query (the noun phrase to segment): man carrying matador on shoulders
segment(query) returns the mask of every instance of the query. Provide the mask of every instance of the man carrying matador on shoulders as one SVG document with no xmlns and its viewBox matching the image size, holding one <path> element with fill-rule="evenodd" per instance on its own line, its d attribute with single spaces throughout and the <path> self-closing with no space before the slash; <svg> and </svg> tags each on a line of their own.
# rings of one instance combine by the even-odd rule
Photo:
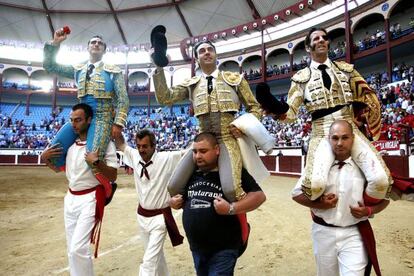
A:
<svg viewBox="0 0 414 276">
<path fill-rule="evenodd" d="M 389 171 L 380 155 L 361 131 L 356 124 L 365 124 L 369 136 L 375 139 L 379 138 L 381 117 L 380 106 L 377 96 L 360 74 L 355 70 L 353 65 L 343 62 L 335 62 L 328 59 L 329 41 L 327 31 L 322 28 L 312 28 L 305 39 L 305 46 L 312 59 L 308 67 L 297 72 L 292 78 L 292 83 L 288 93 L 287 104 L 289 108 L 287 112 L 279 112 L 267 104 L 272 101 L 268 85 L 256 91 L 257 97 L 264 110 L 275 118 L 282 122 L 291 122 L 296 120 L 300 106 L 304 105 L 307 111 L 312 115 L 312 130 L 302 187 L 303 193 L 312 200 L 317 200 L 324 193 L 328 177 L 329 170 L 335 159 L 327 139 L 330 125 L 337 120 L 345 120 L 353 125 L 355 139 L 351 154 L 353 159 L 365 176 L 367 181 L 364 196 L 365 205 L 374 204 L 389 196 L 392 180 Z"/>
<path fill-rule="evenodd" d="M 215 134 L 219 142 L 220 147 L 219 170 L 223 191 L 227 198 L 232 202 L 240 200 L 246 195 L 241 186 L 241 176 L 243 165 L 259 184 L 269 174 L 260 160 L 259 156 L 254 147 L 254 152 L 243 154 L 244 149 L 253 148 L 240 146 L 240 140 L 249 135 L 249 126 L 254 126 L 255 136 L 269 137 L 269 140 L 264 139 L 260 142 L 254 138 L 250 139 L 263 148 L 273 149 L 274 141 L 260 122 L 262 111 L 251 90 L 248 83 L 241 74 L 234 72 L 222 71 L 217 68 L 217 56 L 216 49 L 213 43 L 209 41 L 202 41 L 194 45 L 193 50 L 194 56 L 201 70 L 201 74 L 185 80 L 178 85 L 168 88 L 163 68 L 169 63 L 166 56 L 167 42 L 165 36 L 166 30 L 164 26 L 158 26 L 153 29 L 151 36 L 151 42 L 155 51 L 151 56 L 153 61 L 157 68 L 153 77 L 157 101 L 164 105 L 171 105 L 181 101 L 188 100 L 192 102 L 195 117 L 197 117 L 200 127 L 200 132 L 211 132 Z M 169 190 L 172 196 L 182 193 L 195 168 L 190 151 L 183 158 L 170 179 Z M 242 104 L 245 108 L 247 113 L 242 115 L 236 120 L 236 115 Z M 245 157 L 255 161 L 247 164 Z"/>
<path fill-rule="evenodd" d="M 121 69 L 114 65 L 106 64 L 101 60 L 106 50 L 106 45 L 101 36 L 93 36 L 88 42 L 89 61 L 83 64 L 72 66 L 67 66 L 56 63 L 56 56 L 60 46 L 61 42 L 65 40 L 70 32 L 69 27 L 64 27 L 55 32 L 53 40 L 45 44 L 44 51 L 44 59 L 43 66 L 50 73 L 55 73 L 61 76 L 74 79 L 78 90 L 78 98 L 81 103 L 85 103 L 91 106 L 93 110 L 93 118 L 87 136 L 87 152 L 98 152 L 99 159 L 93 164 L 88 164 L 92 167 L 95 176 L 102 185 L 104 185 L 106 196 L 109 198 L 112 192 L 112 187 L 108 179 L 94 168 L 102 161 L 111 137 L 121 132 L 126 123 L 129 106 L 129 102 L 124 79 Z M 59 158 L 52 160 L 53 165 L 64 171 L 66 151 L 75 142 L 76 136 L 72 128 L 70 123 L 66 123 L 60 130 L 52 142 L 52 145 L 59 144 L 63 149 L 63 155 Z"/>
</svg>

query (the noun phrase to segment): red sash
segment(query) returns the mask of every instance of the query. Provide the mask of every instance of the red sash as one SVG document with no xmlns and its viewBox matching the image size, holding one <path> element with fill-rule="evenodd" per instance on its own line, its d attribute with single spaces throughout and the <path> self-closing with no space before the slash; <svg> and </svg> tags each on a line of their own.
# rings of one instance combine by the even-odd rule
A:
<svg viewBox="0 0 414 276">
<path fill-rule="evenodd" d="M 95 223 L 92 230 L 91 235 L 91 243 L 95 245 L 94 257 L 97 258 L 98 254 L 98 251 L 100 236 L 101 227 L 104 214 L 105 200 L 106 196 L 105 195 L 105 191 L 103 185 L 96 185 L 98 186 L 92 188 L 80 191 L 74 191 L 70 189 L 69 190 L 71 194 L 76 195 L 82 195 L 95 191 L 96 202 L 95 215 Z"/>
<path fill-rule="evenodd" d="M 155 209 L 151 210 L 145 209 L 140 205 L 138 205 L 137 213 L 142 216 L 147 217 L 152 217 L 158 215 L 163 214 L 166 225 L 167 231 L 168 233 L 173 246 L 176 246 L 182 244 L 184 238 L 180 233 L 177 226 L 171 211 L 171 207 L 167 207 L 162 209 Z"/>
<path fill-rule="evenodd" d="M 364 276 L 369 276 L 371 271 L 371 267 L 373 266 L 377 276 L 381 276 L 381 273 L 377 256 L 375 239 L 373 231 L 368 219 L 356 224 L 361 235 L 362 241 L 367 252 L 368 258 L 368 263 L 365 269 Z M 325 226 L 332 227 L 341 227 L 326 223 L 322 218 L 315 215 L 311 211 L 312 218 L 315 223 Z"/>
</svg>

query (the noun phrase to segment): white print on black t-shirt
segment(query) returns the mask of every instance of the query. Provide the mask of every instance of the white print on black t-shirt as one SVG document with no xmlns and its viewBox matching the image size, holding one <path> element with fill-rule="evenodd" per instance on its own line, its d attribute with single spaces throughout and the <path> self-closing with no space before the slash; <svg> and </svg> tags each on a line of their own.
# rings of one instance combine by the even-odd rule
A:
<svg viewBox="0 0 414 276">
<path fill-rule="evenodd" d="M 196 181 L 198 182 L 194 182 L 192 185 L 188 187 L 188 190 L 193 190 L 195 187 L 202 186 L 212 187 L 218 190 L 219 191 L 221 191 L 222 190 L 221 185 L 218 185 L 215 183 L 204 181 Z"/>
<path fill-rule="evenodd" d="M 203 191 L 197 190 L 199 191 L 188 191 L 188 198 L 195 197 L 208 197 L 210 198 L 223 197 L 223 195 L 222 193 L 218 193 L 207 191 Z"/>
<path fill-rule="evenodd" d="M 223 197 L 221 185 L 218 185 L 215 183 L 207 181 L 197 181 L 188 187 L 187 196 L 188 199 L 191 199 L 190 209 L 210 208 L 212 200 L 218 197 Z"/>
<path fill-rule="evenodd" d="M 209 208 L 211 207 L 211 203 L 207 201 L 203 200 L 196 199 L 192 199 L 191 202 L 190 208 L 193 209 L 205 208 Z"/>
</svg>

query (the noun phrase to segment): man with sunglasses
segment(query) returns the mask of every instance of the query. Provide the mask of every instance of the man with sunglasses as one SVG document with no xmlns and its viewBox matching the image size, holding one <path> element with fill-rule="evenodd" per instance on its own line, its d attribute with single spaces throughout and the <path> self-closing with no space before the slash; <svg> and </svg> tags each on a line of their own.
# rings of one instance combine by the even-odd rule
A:
<svg viewBox="0 0 414 276">
<path fill-rule="evenodd" d="M 392 180 L 388 169 L 376 150 L 371 146 L 369 141 L 358 129 L 357 124 L 364 123 L 374 139 L 379 137 L 381 117 L 379 101 L 376 94 L 351 64 L 344 62 L 333 62 L 328 58 L 329 42 L 327 31 L 322 28 L 312 28 L 305 39 L 305 47 L 311 58 L 311 63 L 308 67 L 297 72 L 292 78 L 292 83 L 288 95 L 288 102 L 289 108 L 286 113 L 273 116 L 283 122 L 292 122 L 296 120 L 300 106 L 303 104 L 312 117 L 312 137 L 310 141 L 302 187 L 303 192 L 310 200 L 318 200 L 324 192 L 328 181 L 329 170 L 335 159 L 327 139 L 330 125 L 336 120 L 346 120 L 352 125 L 355 139 L 352 149 L 352 159 L 362 171 L 368 183 L 364 195 L 365 205 L 374 204 L 389 196 Z M 360 123 L 361 118 L 366 120 Z"/>
<path fill-rule="evenodd" d="M 238 73 L 218 70 L 216 49 L 211 41 L 203 41 L 194 45 L 193 52 L 201 70 L 201 74 L 185 81 L 178 85 L 168 88 L 163 68 L 158 66 L 156 72 L 153 76 L 157 101 L 161 104 L 170 105 L 188 99 L 193 103 L 194 115 L 199 119 L 200 132 L 208 131 L 214 133 L 219 141 L 221 153 L 219 163 L 220 178 L 224 193 L 229 200 L 233 202 L 241 199 L 246 195 L 241 186 L 242 158 L 240 149 L 235 137 L 241 136 L 241 131 L 230 124 L 235 120 L 235 115 L 240 109 L 242 103 L 245 107 L 246 111 L 254 115 L 257 119 L 261 119 L 261 109 L 250 89 L 248 82 Z M 191 154 L 186 154 L 179 165 L 170 181 L 169 188 L 171 195 L 182 194 L 185 184 L 195 169 Z"/>
<path fill-rule="evenodd" d="M 119 135 L 126 124 L 127 114 L 129 107 L 129 101 L 123 76 L 121 69 L 114 65 L 106 64 L 101 60 L 106 50 L 106 45 L 101 36 L 93 36 L 88 42 L 89 61 L 83 64 L 71 66 L 63 65 L 56 63 L 56 56 L 61 43 L 66 39 L 69 32 L 68 29 L 61 28 L 55 32 L 53 40 L 45 44 L 44 51 L 44 68 L 50 73 L 54 73 L 60 76 L 68 78 L 74 78 L 78 91 L 78 98 L 80 102 L 92 106 L 94 116 L 88 131 L 87 142 L 87 152 L 98 152 L 99 159 L 91 165 L 95 175 L 98 180 L 104 187 L 107 198 L 111 197 L 112 187 L 107 178 L 96 169 L 103 158 L 111 136 Z M 65 162 L 65 156 L 68 148 L 74 143 L 76 136 L 69 122 L 63 126 L 52 142 L 52 145 L 59 144 L 63 149 L 64 154 L 59 158 L 52 160 L 55 167 L 64 170 Z"/>
</svg>

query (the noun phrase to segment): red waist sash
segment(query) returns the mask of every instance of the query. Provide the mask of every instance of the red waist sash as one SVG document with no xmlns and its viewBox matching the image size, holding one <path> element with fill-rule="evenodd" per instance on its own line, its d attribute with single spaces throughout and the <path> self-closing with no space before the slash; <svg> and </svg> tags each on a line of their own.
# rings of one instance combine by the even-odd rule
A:
<svg viewBox="0 0 414 276">
<path fill-rule="evenodd" d="M 70 189 L 69 190 L 70 193 L 74 195 L 82 195 L 90 193 L 94 191 L 95 191 L 96 202 L 95 215 L 95 223 L 91 233 L 91 243 L 95 245 L 95 249 L 94 256 L 96 259 L 98 255 L 98 251 L 100 236 L 101 227 L 104 214 L 105 202 L 105 191 L 103 185 L 98 185 L 92 188 L 79 191 L 74 191 Z"/>
<path fill-rule="evenodd" d="M 147 217 L 152 217 L 158 215 L 163 214 L 166 225 L 167 231 L 168 233 L 173 246 L 176 246 L 182 244 L 184 238 L 180 233 L 175 221 L 170 207 L 168 207 L 161 209 L 156 209 L 148 210 L 150 209 L 145 209 L 140 205 L 138 205 L 137 213 L 142 216 Z"/>
<path fill-rule="evenodd" d="M 94 188 L 91 188 L 79 191 L 74 191 L 69 188 L 69 192 L 74 195 L 82 195 L 87 194 L 96 190 L 96 187 L 92 187 Z"/>
</svg>

